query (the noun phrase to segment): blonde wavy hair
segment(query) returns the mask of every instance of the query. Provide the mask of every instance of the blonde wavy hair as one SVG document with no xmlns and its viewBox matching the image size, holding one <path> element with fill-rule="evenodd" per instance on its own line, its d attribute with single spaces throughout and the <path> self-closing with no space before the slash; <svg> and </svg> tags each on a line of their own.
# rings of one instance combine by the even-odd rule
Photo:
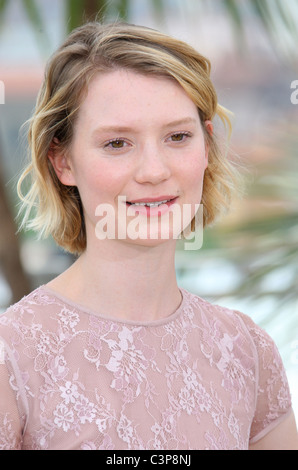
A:
<svg viewBox="0 0 298 470">
<path fill-rule="evenodd" d="M 204 121 L 213 120 L 217 114 L 230 132 L 231 126 L 228 111 L 218 104 L 216 92 L 210 78 L 210 62 L 188 44 L 157 31 L 145 27 L 122 23 L 104 25 L 98 22 L 90 22 L 74 30 L 49 60 L 46 68 L 44 80 L 38 96 L 35 112 L 29 122 L 30 126 L 28 136 L 30 155 L 30 163 L 21 175 L 18 184 L 18 193 L 21 200 L 20 212 L 23 216 L 20 229 L 29 228 L 39 232 L 39 238 L 51 235 L 58 244 L 71 253 L 80 254 L 86 249 L 86 235 L 82 205 L 77 187 L 63 185 L 59 180 L 48 157 L 49 152 L 54 140 L 59 142 L 59 147 L 66 150 L 72 141 L 74 125 L 83 98 L 90 80 L 95 73 L 111 71 L 117 69 L 127 69 L 139 73 L 173 78 L 180 84 L 197 107 L 206 141 L 209 146 L 209 162 L 204 177 L 202 201 L 204 226 L 210 224 L 229 207 L 236 181 L 234 165 L 228 160 L 225 151 L 220 151 L 214 135 L 210 135 L 205 129 Z M 30 179 L 27 193 L 23 194 L 21 187 L 27 177 Z M 35 212 L 32 218 L 32 208 Z"/>
</svg>

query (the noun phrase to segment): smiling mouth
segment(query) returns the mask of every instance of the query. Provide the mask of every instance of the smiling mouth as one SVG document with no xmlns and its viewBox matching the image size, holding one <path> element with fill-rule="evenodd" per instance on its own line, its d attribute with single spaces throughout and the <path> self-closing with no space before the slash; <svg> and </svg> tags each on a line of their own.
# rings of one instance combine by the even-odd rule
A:
<svg viewBox="0 0 298 470">
<path fill-rule="evenodd" d="M 154 207 L 158 207 L 159 205 L 164 204 L 168 202 L 170 202 L 170 200 L 162 200 L 164 201 L 152 202 L 137 202 L 139 203 L 126 202 L 130 205 L 141 206 Z"/>
<path fill-rule="evenodd" d="M 131 206 L 140 206 L 153 207 L 157 207 L 163 204 L 166 204 L 174 201 L 178 197 L 168 197 L 170 198 L 161 199 L 163 200 L 139 201 L 133 202 L 127 201 L 127 204 Z"/>
</svg>

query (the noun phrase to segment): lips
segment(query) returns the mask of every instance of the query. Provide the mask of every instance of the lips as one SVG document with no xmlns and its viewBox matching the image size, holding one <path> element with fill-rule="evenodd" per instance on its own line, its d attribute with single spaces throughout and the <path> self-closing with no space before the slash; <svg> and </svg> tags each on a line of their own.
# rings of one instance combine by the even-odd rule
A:
<svg viewBox="0 0 298 470">
<path fill-rule="evenodd" d="M 161 216 L 165 214 L 169 211 L 171 206 L 174 205 L 178 198 L 178 196 L 168 195 L 164 195 L 154 198 L 150 197 L 125 202 L 127 207 L 131 211 L 133 212 L 128 215 L 132 215 L 135 213 L 142 214 L 149 217 Z"/>
<path fill-rule="evenodd" d="M 157 207 L 163 204 L 166 204 L 174 201 L 177 197 L 178 196 L 166 195 L 162 195 L 164 196 L 154 197 L 156 198 L 148 197 L 134 200 L 130 201 L 127 201 L 127 204 L 136 206 Z"/>
</svg>

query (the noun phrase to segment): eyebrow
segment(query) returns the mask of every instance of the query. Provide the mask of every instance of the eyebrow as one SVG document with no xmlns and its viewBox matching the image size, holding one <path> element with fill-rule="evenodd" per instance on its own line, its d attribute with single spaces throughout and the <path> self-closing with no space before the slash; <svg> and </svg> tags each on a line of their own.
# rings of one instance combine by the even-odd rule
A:
<svg viewBox="0 0 298 470">
<path fill-rule="evenodd" d="M 92 132 L 92 135 L 95 136 L 98 134 L 106 132 L 111 132 L 122 133 L 134 131 L 135 129 L 131 127 L 127 126 L 109 125 L 111 126 L 103 126 L 99 127 Z M 171 127 L 175 127 L 179 125 L 189 124 L 194 123 L 196 123 L 196 119 L 192 117 L 187 117 L 181 119 L 172 121 L 162 126 L 162 127 L 166 129 Z"/>
</svg>

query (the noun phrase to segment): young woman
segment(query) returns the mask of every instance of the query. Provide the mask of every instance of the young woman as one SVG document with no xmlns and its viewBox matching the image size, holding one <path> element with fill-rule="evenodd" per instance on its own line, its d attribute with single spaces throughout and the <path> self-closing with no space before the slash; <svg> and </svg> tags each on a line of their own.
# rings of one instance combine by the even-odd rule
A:
<svg viewBox="0 0 298 470">
<path fill-rule="evenodd" d="M 175 274 L 174 256 L 178 235 L 196 224 L 197 216 L 202 203 L 204 225 L 211 223 L 229 204 L 235 179 L 233 168 L 216 144 L 212 122 L 216 114 L 229 125 L 227 113 L 219 104 L 210 77 L 210 63 L 189 45 L 147 28 L 124 24 L 105 25 L 89 23 L 73 32 L 50 59 L 29 132 L 31 162 L 21 179 L 31 175 L 31 185 L 22 203 L 25 209 L 24 223 L 46 235 L 51 234 L 59 245 L 78 256 L 77 260 L 67 271 L 21 300 L 0 317 L 0 373 L 1 380 L 0 421 L 0 448 L 5 449 L 291 449 L 297 448 L 297 434 L 288 385 L 281 359 L 271 338 L 244 314 L 214 305 L 178 287 Z M 35 206 L 35 217 L 28 222 L 31 211 Z"/>
</svg>

